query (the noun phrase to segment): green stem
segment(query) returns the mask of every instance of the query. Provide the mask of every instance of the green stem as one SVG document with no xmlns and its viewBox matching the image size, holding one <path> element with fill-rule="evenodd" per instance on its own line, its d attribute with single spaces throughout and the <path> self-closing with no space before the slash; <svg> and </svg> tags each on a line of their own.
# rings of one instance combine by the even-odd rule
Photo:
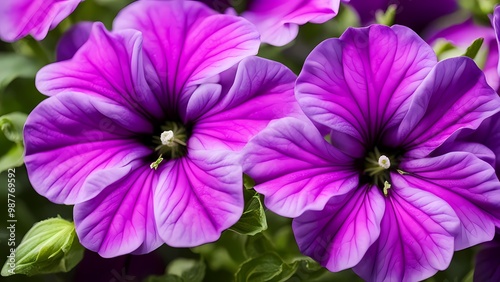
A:
<svg viewBox="0 0 500 282">
<path fill-rule="evenodd" d="M 38 59 L 41 60 L 44 65 L 47 64 L 51 63 L 53 61 L 51 53 L 38 41 L 31 37 L 27 37 L 22 40 L 28 48 L 32 54 L 34 56 Z"/>
</svg>

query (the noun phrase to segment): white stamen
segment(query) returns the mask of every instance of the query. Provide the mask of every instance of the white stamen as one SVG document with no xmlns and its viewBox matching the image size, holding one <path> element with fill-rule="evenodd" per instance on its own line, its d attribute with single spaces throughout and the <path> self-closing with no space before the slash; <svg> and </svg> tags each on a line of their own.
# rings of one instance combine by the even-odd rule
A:
<svg viewBox="0 0 500 282">
<path fill-rule="evenodd" d="M 172 147 L 174 144 L 174 134 L 172 130 L 168 130 L 161 133 L 160 139 L 162 144 L 167 146 Z"/>
<path fill-rule="evenodd" d="M 381 155 L 378 161 L 379 166 L 385 169 L 388 169 L 389 168 L 391 164 L 389 158 L 387 156 L 383 155 Z"/>
</svg>

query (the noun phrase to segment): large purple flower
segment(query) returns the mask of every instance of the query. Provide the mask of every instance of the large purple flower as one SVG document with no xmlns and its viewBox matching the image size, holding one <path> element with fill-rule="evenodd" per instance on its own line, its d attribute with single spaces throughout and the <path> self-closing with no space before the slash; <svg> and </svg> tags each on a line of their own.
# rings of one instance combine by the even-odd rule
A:
<svg viewBox="0 0 500 282">
<path fill-rule="evenodd" d="M 217 240 L 222 232 L 238 220 L 243 210 L 242 177 L 238 150 L 270 121 L 298 110 L 293 95 L 294 74 L 281 64 L 250 56 L 256 53 L 260 43 L 254 26 L 242 18 L 217 14 L 201 3 L 176 1 L 138 1 L 123 9 L 115 20 L 113 32 L 107 32 L 100 22 L 94 25 L 89 39 L 76 53 L 72 59 L 46 66 L 37 75 L 37 89 L 51 97 L 41 103 L 30 115 L 25 126 L 26 164 L 30 180 L 37 191 L 55 203 L 74 204 L 74 216 L 77 234 L 85 247 L 107 258 L 129 253 L 147 253 L 165 242 L 171 246 L 190 247 Z"/>
<path fill-rule="evenodd" d="M 49 30 L 54 28 L 72 12 L 73 12 L 78 5 L 82 0 L 2 0 L 0 7 L 0 39 L 5 41 L 12 42 L 20 39 L 28 35 L 32 35 L 37 40 L 42 40 L 47 34 Z"/>
<path fill-rule="evenodd" d="M 309 118 L 331 130 L 327 139 L 310 123 L 289 118 L 271 123 L 269 127 L 253 138 L 244 150 L 244 169 L 256 182 L 255 190 L 265 195 L 265 205 L 278 214 L 294 218 L 293 229 L 301 251 L 317 260 L 331 271 L 338 271 L 352 267 L 363 279 L 377 281 L 415 281 L 424 279 L 447 267 L 454 251 L 493 239 L 496 226 L 500 226 L 500 184 L 491 165 L 471 153 L 456 151 L 430 155 L 461 128 L 475 129 L 487 118 L 500 110 L 500 98 L 488 85 L 483 74 L 471 59 L 460 57 L 437 62 L 433 49 L 407 27 L 373 25 L 367 28 L 349 29 L 338 39 L 326 40 L 314 49 L 307 59 L 296 83 L 296 97 L 301 107 Z"/>
</svg>

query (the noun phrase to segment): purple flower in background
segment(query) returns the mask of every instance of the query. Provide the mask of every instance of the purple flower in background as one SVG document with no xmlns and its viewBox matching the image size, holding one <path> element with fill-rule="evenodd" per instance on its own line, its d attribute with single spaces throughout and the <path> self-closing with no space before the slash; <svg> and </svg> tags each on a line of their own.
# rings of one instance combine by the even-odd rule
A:
<svg viewBox="0 0 500 282">
<path fill-rule="evenodd" d="M 299 26 L 309 22 L 318 24 L 323 23 L 331 19 L 337 15 L 341 0 L 275 0 L 271 1 L 265 0 L 250 0 L 246 11 L 241 15 L 255 24 L 261 35 L 261 40 L 266 43 L 277 46 L 282 46 L 292 41 L 297 36 Z"/>
<path fill-rule="evenodd" d="M 477 253 L 473 279 L 473 281 L 500 281 L 500 261 L 499 257 L 500 249 L 500 232 L 495 237 L 493 241 L 482 244 L 480 251 Z"/>
<path fill-rule="evenodd" d="M 459 130 L 464 128 L 475 129 L 486 119 L 500 110 L 500 98 L 488 85 L 483 74 L 471 59 L 463 57 L 438 62 L 432 48 L 407 27 L 373 25 L 367 28 L 349 29 L 338 39 L 327 39 L 311 52 L 296 83 L 296 98 L 308 118 L 332 130 L 327 139 L 310 123 L 291 118 L 276 121 L 250 141 L 244 151 L 244 171 L 256 180 L 256 191 L 265 195 L 265 205 L 280 215 L 294 218 L 293 230 L 301 252 L 315 259 L 333 272 L 353 267 L 355 272 L 368 281 L 413 281 L 422 280 L 448 267 L 454 251 L 493 239 L 496 226 L 500 226 L 500 184 L 491 165 L 471 153 L 455 151 L 434 155 L 430 154 Z"/>
<path fill-rule="evenodd" d="M 276 0 L 272 1 L 262 0 L 250 0 L 246 2 L 246 10 L 240 15 L 247 19 L 255 25 L 261 35 L 262 42 L 277 46 L 282 46 L 292 41 L 297 36 L 299 26 L 308 22 L 320 24 L 325 22 L 337 15 L 340 5 L 341 0 Z M 230 7 L 240 10 L 245 3 L 244 1 L 212 0 L 197 0 L 206 4 L 212 8 L 221 12 Z M 234 9 L 229 11 L 234 14 Z"/>
<path fill-rule="evenodd" d="M 255 0 L 247 2 L 247 9 L 241 15 L 253 23 L 257 28 L 260 34 L 262 42 L 277 46 L 282 46 L 292 41 L 297 36 L 299 26 L 308 22 L 315 23 L 323 23 L 331 19 L 337 15 L 341 0 L 335 0 L 322 1 L 314 0 L 280 0 L 272 1 Z M 86 40 L 90 29 L 87 24 L 77 24 L 65 34 L 59 43 L 57 53 L 58 60 L 64 60 L 70 58 Z M 236 14 L 232 8 L 240 8 L 239 6 L 244 5 L 243 1 L 213 0 L 197 0 L 204 3 L 211 8 L 219 12 L 228 11 L 229 14 Z M 182 0 L 169 0 L 172 1 L 184 1 Z"/>
<path fill-rule="evenodd" d="M 396 23 L 410 27 L 416 31 L 420 31 L 433 21 L 445 15 L 452 13 L 458 9 L 458 4 L 456 0 L 440 0 L 438 3 L 434 0 L 372 0 L 368 1 L 364 0 L 351 0 L 350 4 L 358 13 L 363 24 L 367 24 L 374 21 L 376 12 L 378 10 L 385 11 L 391 5 L 398 5 L 395 21 Z"/>
<path fill-rule="evenodd" d="M 32 36 L 37 40 L 42 40 L 47 35 L 48 31 L 54 28 L 71 13 L 75 10 L 78 4 L 84 0 L 2 0 L 0 7 L 0 39 L 9 42 L 14 42 L 28 35 Z"/>
<path fill-rule="evenodd" d="M 498 59 L 498 52 L 499 48 L 498 44 L 500 36 L 500 6 L 495 9 L 493 20 L 493 28 L 476 25 L 471 21 L 466 22 L 446 29 L 439 32 L 430 38 L 430 41 L 434 41 L 440 38 L 444 38 L 459 46 L 468 47 L 476 38 L 481 37 L 485 39 L 486 44 L 488 51 L 486 57 L 485 72 L 486 78 L 491 87 L 499 91 L 500 85 L 500 65 Z M 451 151 L 465 151 L 472 152 L 493 166 L 498 176 L 500 177 L 500 136 L 500 112 L 483 121 L 477 130 L 464 129 L 457 132 L 453 137 L 448 139 L 437 151 L 437 153 L 443 153 Z"/>
<path fill-rule="evenodd" d="M 260 43 L 254 26 L 239 17 L 217 14 L 201 3 L 176 1 L 138 1 L 123 9 L 115 20 L 113 32 L 107 32 L 101 23 L 94 24 L 89 39 L 71 59 L 44 67 L 37 75 L 37 89 L 51 97 L 41 103 L 30 115 L 25 125 L 26 164 L 30 180 L 37 191 L 55 203 L 74 204 L 74 216 L 77 234 L 85 247 L 107 258 L 129 253 L 148 253 L 164 242 L 173 247 L 190 247 L 217 240 L 222 232 L 238 221 L 243 209 L 242 173 L 238 151 L 271 120 L 299 110 L 293 95 L 294 74 L 282 64 L 251 56 L 256 54 Z"/>
<path fill-rule="evenodd" d="M 488 82 L 492 88 L 498 91 L 500 86 L 500 80 L 497 69 L 499 57 L 499 53 L 494 29 L 490 26 L 483 26 L 476 23 L 471 19 L 469 19 L 463 22 L 434 32 L 428 36 L 427 42 L 432 45 L 438 43 L 440 39 L 448 41 L 458 48 L 459 55 L 465 53 L 466 49 L 477 39 L 480 38 L 484 39 L 483 45 L 484 53 L 479 55 L 482 57 L 482 68 Z"/>
<path fill-rule="evenodd" d="M 88 22 L 86 21 L 75 24 L 63 34 L 58 43 L 56 49 L 56 60 L 59 61 L 71 59 L 76 52 L 88 39 L 90 35 L 93 26 L 93 22 Z"/>
</svg>

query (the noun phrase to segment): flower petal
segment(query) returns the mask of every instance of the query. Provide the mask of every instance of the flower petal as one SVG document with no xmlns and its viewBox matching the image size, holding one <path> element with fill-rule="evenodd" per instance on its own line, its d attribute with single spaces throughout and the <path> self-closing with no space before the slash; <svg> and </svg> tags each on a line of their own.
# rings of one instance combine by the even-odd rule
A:
<svg viewBox="0 0 500 282">
<path fill-rule="evenodd" d="M 49 30 L 54 28 L 63 20 L 77 8 L 78 4 L 84 0 L 2 0 L 0 7 L 0 19 L 2 19 L 2 24 L 0 24 L 0 38 L 5 41 L 10 42 L 16 41 L 30 34 L 37 40 L 42 40 L 47 34 Z"/>
<path fill-rule="evenodd" d="M 406 112 L 412 94 L 431 69 L 436 62 L 435 54 L 429 46 L 410 29 L 400 26 L 389 27 L 376 25 L 367 28 L 355 29 L 348 29 L 340 39 L 330 39 L 323 42 L 314 49 L 306 60 L 304 67 L 297 80 L 296 95 L 300 105 L 306 114 L 312 119 L 329 127 L 335 131 L 350 135 L 363 143 L 374 142 L 374 138 L 386 129 L 399 123 Z"/>
<path fill-rule="evenodd" d="M 260 0 L 249 1 L 249 8 L 241 15 L 256 25 L 261 35 L 262 41 L 277 46 L 282 46 L 292 41 L 298 35 L 298 25 L 302 25 L 308 22 L 317 23 L 324 23 L 337 15 L 340 4 L 340 0 L 276 0 L 272 1 Z"/>
<path fill-rule="evenodd" d="M 500 51 L 500 6 L 497 5 L 494 10 L 492 24 L 494 29 L 497 45 L 497 50 Z M 497 69 L 497 73 L 499 74 L 500 77 L 500 55 L 498 59 Z"/>
<path fill-rule="evenodd" d="M 500 183 L 496 177 L 494 169 L 488 164 L 472 154 L 463 152 L 453 152 L 438 157 L 421 159 L 402 162 L 401 169 L 410 173 L 401 177 L 410 185 L 432 193 L 444 200 L 454 209 L 460 220 L 460 231 L 455 238 L 455 249 L 460 250 L 482 242 L 491 240 L 495 232 L 495 224 L 500 227 Z"/>
<path fill-rule="evenodd" d="M 500 98 L 496 92 L 489 87 L 482 72 L 471 59 L 463 57 L 444 60 L 438 63 L 414 93 L 409 110 L 400 125 L 396 134 L 392 134 L 389 140 L 393 140 L 394 144 L 402 144 L 409 151 L 408 156 L 417 157 L 424 157 L 440 145 L 456 131 L 463 128 L 469 128 L 476 129 L 482 121 L 500 110 Z"/>
<path fill-rule="evenodd" d="M 86 21 L 77 23 L 64 33 L 60 39 L 57 45 L 56 50 L 56 55 L 57 61 L 61 61 L 71 59 L 74 55 L 87 40 L 90 36 L 93 25 L 93 22 Z"/>
<path fill-rule="evenodd" d="M 496 157 L 494 152 L 486 146 L 482 144 L 474 142 L 470 142 L 460 141 L 455 139 L 451 141 L 449 138 L 446 142 L 434 151 L 432 152 L 431 157 L 438 156 L 448 153 L 453 152 L 466 152 L 471 153 L 492 166 L 495 167 Z"/>
<path fill-rule="evenodd" d="M 50 96 L 65 92 L 78 92 L 93 96 L 109 98 L 125 106 L 129 109 L 140 113 L 146 117 L 163 117 L 163 111 L 160 103 L 152 93 L 146 82 L 143 60 L 142 45 L 142 37 L 139 31 L 128 30 L 112 33 L 107 31 L 102 23 L 95 23 L 92 29 L 90 37 L 71 60 L 54 63 L 43 68 L 38 73 L 36 79 L 36 85 L 39 91 Z"/>
<path fill-rule="evenodd" d="M 158 183 L 158 172 L 149 168 L 147 164 L 138 161 L 133 165 L 120 169 L 127 172 L 125 176 L 117 181 L 111 182 L 104 180 L 107 174 L 116 173 L 117 169 L 108 171 L 104 170 L 93 174 L 87 181 L 86 186 L 95 186 L 95 190 L 102 190 L 96 197 L 85 202 L 75 205 L 74 212 L 74 217 L 77 234 L 83 246 L 108 258 L 130 253 L 138 254 L 151 252 L 163 243 L 157 231 L 154 217 L 153 204 L 153 189 Z"/>
<path fill-rule="evenodd" d="M 256 181 L 255 190 L 265 195 L 265 205 L 274 212 L 286 217 L 296 217 L 308 210 L 321 210 L 332 196 L 344 194 L 357 187 L 359 175 L 354 168 L 353 160 L 327 143 L 317 130 L 312 124 L 292 118 L 285 118 L 272 123 L 254 138 L 249 143 L 243 150 L 243 170 Z"/>
<path fill-rule="evenodd" d="M 223 93 L 219 95 L 214 95 L 210 92 L 199 95 L 193 94 L 188 104 L 187 117 L 192 117 L 201 114 L 195 123 L 191 137 L 188 145 L 193 148 L 212 149 L 227 149 L 235 151 L 242 149 L 248 140 L 264 128 L 271 120 L 292 115 L 303 116 L 293 94 L 293 87 L 296 76 L 282 64 L 257 57 L 251 57 L 245 59 L 239 64 L 235 75 L 222 79 Z"/>
<path fill-rule="evenodd" d="M 167 244 L 174 247 L 192 247 L 215 241 L 220 237 L 222 231 L 233 225 L 241 217 L 244 205 L 243 196 L 242 171 L 237 159 L 224 153 L 213 151 L 191 150 L 186 157 L 169 161 L 160 175 L 154 196 L 155 216 L 160 235 Z"/>
<path fill-rule="evenodd" d="M 208 83 L 204 83 L 196 88 L 191 96 L 187 105 L 186 113 L 185 118 L 185 123 L 191 122 L 192 123 L 196 123 L 201 116 L 216 106 L 220 99 L 222 88 L 220 84 Z"/>
<path fill-rule="evenodd" d="M 381 192 L 371 187 L 364 186 L 344 195 L 331 198 L 322 211 L 307 211 L 293 221 L 293 228 L 295 237 L 302 253 L 313 258 L 328 269 L 335 272 L 350 268 L 358 264 L 368 249 L 378 238 L 380 231 L 380 225 L 384 212 L 385 202 Z"/>
<path fill-rule="evenodd" d="M 467 142 L 472 142 L 472 144 L 481 145 L 485 146 L 492 151 L 495 157 L 495 160 L 492 164 L 496 171 L 498 176 L 500 176 L 500 142 L 497 141 L 500 140 L 500 113 L 496 113 L 496 114 L 489 118 L 483 121 L 477 130 L 471 131 L 462 131 L 457 139 Z"/>
<path fill-rule="evenodd" d="M 447 203 L 430 193 L 411 187 L 398 175 L 393 175 L 393 182 L 390 191 L 390 196 L 386 198 L 385 213 L 381 223 L 379 240 L 372 245 L 359 264 L 353 270 L 365 280 L 376 281 L 418 281 L 423 280 L 433 275 L 439 270 L 443 270 L 447 268 L 451 260 L 454 250 L 453 238 L 458 227 L 459 221 L 452 209 Z"/>
<path fill-rule="evenodd" d="M 129 130 L 152 130 L 151 126 L 123 107 L 112 102 L 78 93 L 62 93 L 44 101 L 29 115 L 24 130 L 24 138 L 26 149 L 25 161 L 30 181 L 38 193 L 57 203 L 73 204 L 81 202 L 93 197 L 100 192 L 83 185 L 86 179 L 91 173 L 105 168 L 122 167 L 134 160 L 150 154 L 150 150 L 130 137 L 135 134 Z M 108 174 L 107 178 L 114 179 L 121 176 Z"/>
<path fill-rule="evenodd" d="M 260 43 L 258 34 L 253 25 L 241 18 L 233 16 L 217 14 L 202 3 L 191 1 L 137 1 L 121 11 L 114 22 L 114 29 L 126 29 L 130 28 L 140 30 L 144 37 L 144 49 L 149 64 L 153 69 L 148 72 L 149 82 L 163 103 L 172 110 L 178 111 L 184 107 L 191 93 L 187 89 L 231 67 L 244 58 L 256 54 Z"/>
</svg>

